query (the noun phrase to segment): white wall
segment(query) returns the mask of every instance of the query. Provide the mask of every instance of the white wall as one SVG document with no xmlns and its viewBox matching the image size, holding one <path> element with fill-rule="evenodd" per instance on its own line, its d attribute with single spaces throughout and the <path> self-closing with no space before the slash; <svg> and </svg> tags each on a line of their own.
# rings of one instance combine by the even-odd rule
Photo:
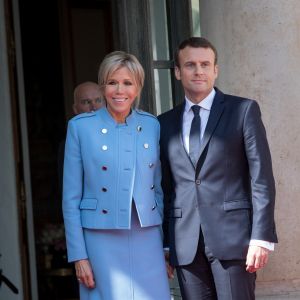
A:
<svg viewBox="0 0 300 300">
<path fill-rule="evenodd" d="M 3 0 L 0 0 L 0 88 L 0 175 L 0 252 L 2 256 L 0 259 L 0 267 L 5 275 L 16 285 L 20 292 L 19 295 L 14 295 L 4 283 L 0 288 L 0 299 L 10 300 L 17 299 L 23 299 L 22 292 L 22 279 L 20 255 L 20 247 L 18 235 L 18 218 L 16 192 L 16 186 L 15 167 L 11 113 L 7 61 L 7 54 L 6 43 Z"/>
<path fill-rule="evenodd" d="M 257 99 L 261 107 L 263 119 L 266 127 L 272 154 L 277 190 L 276 215 L 277 229 L 280 241 L 270 259 L 269 265 L 259 273 L 258 282 L 278 281 L 277 289 L 295 289 L 300 287 L 300 220 L 299 216 L 300 206 L 300 154 L 300 42 L 300 1 L 296 0 L 283 1 L 279 0 L 228 0 L 224 1 L 214 0 L 201 0 L 201 28 L 202 36 L 207 37 L 215 45 L 219 52 L 220 75 L 217 86 L 225 92 Z M 276 283 L 272 289 L 276 291 Z"/>
</svg>

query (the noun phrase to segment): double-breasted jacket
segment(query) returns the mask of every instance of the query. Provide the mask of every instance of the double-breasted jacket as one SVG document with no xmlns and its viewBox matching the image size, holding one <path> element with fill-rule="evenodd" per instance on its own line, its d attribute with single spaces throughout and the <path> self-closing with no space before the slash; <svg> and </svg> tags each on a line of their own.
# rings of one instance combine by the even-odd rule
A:
<svg viewBox="0 0 300 300">
<path fill-rule="evenodd" d="M 161 175 L 159 155 L 159 143 L 160 127 L 156 117 L 142 111 L 132 110 L 124 124 L 117 124 L 105 107 L 95 112 L 81 114 L 69 120 L 65 150 L 63 192 L 63 211 L 68 252 L 68 260 L 72 261 L 87 258 L 84 239 L 83 228 L 96 229 L 129 229 L 131 222 L 132 202 L 134 201 L 137 211 L 141 227 L 160 225 L 162 221 L 162 214 L 163 206 L 161 184 Z"/>
</svg>

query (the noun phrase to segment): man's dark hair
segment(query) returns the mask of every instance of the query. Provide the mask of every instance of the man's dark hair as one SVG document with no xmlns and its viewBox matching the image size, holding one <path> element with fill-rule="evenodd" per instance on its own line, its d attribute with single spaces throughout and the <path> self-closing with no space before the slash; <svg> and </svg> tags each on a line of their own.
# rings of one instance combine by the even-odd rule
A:
<svg viewBox="0 0 300 300">
<path fill-rule="evenodd" d="M 215 59 L 214 62 L 216 66 L 218 58 L 218 57 L 216 48 L 206 39 L 202 37 L 191 37 L 181 42 L 179 46 L 175 52 L 174 59 L 175 66 L 180 67 L 179 60 L 179 52 L 185 48 L 187 47 L 198 48 L 211 48 L 215 55 Z"/>
</svg>

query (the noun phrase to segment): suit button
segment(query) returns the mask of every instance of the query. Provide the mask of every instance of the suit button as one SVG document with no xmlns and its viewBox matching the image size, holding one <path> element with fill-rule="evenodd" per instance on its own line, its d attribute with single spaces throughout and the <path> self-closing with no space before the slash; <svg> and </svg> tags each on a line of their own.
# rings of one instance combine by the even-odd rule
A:
<svg viewBox="0 0 300 300">
<path fill-rule="evenodd" d="M 106 166 L 102 166 L 102 170 L 105 171 L 107 170 L 107 167 Z"/>
<path fill-rule="evenodd" d="M 103 187 L 102 190 L 103 192 L 107 192 L 107 189 Z"/>
<path fill-rule="evenodd" d="M 102 211 L 103 214 L 107 214 L 108 212 L 108 210 L 104 209 Z"/>
<path fill-rule="evenodd" d="M 155 186 L 153 185 L 151 185 L 151 190 L 153 190 Z"/>
<path fill-rule="evenodd" d="M 201 182 L 200 179 L 198 179 L 195 181 L 196 185 L 200 185 Z"/>
</svg>

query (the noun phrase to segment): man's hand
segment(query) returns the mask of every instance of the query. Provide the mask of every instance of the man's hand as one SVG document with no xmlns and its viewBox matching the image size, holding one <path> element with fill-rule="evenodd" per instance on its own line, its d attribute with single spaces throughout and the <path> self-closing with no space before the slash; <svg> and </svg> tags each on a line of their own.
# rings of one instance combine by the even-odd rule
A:
<svg viewBox="0 0 300 300">
<path fill-rule="evenodd" d="M 174 277 L 174 267 L 171 266 L 169 262 L 169 252 L 168 250 L 164 250 L 165 258 L 166 265 L 168 277 L 169 279 L 173 279 Z"/>
<path fill-rule="evenodd" d="M 263 268 L 267 263 L 268 262 L 269 250 L 265 248 L 258 246 L 257 246 L 251 245 L 253 246 L 249 246 L 247 255 L 246 264 L 246 271 L 248 271 L 250 273 L 256 272 L 258 270 Z"/>
<path fill-rule="evenodd" d="M 77 261 L 76 260 L 75 265 L 76 275 L 79 282 L 79 283 L 83 284 L 87 287 L 89 288 L 93 288 L 95 287 L 95 283 L 91 266 L 88 259 L 85 259 Z"/>
</svg>

